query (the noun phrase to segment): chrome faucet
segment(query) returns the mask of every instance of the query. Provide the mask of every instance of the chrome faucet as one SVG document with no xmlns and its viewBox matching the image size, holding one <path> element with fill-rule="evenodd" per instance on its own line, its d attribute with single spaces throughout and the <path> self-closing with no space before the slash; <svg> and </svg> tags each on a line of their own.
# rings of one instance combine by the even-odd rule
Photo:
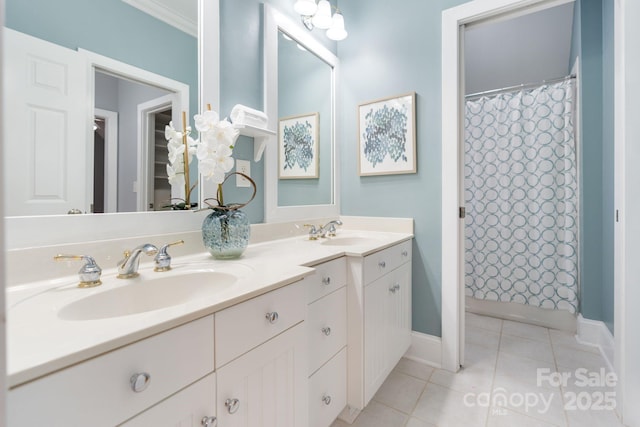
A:
<svg viewBox="0 0 640 427">
<path fill-rule="evenodd" d="M 336 225 L 340 226 L 343 224 L 342 221 L 338 220 L 332 220 L 320 228 L 319 233 L 319 237 L 335 237 L 336 235 Z"/>
<path fill-rule="evenodd" d="M 158 272 L 162 272 L 171 270 L 171 256 L 168 254 L 167 249 L 172 246 L 184 244 L 184 240 L 180 240 L 175 242 L 166 244 L 161 247 L 158 252 L 154 259 L 155 264 L 154 271 Z"/>
<path fill-rule="evenodd" d="M 157 254 L 158 250 L 156 246 L 148 243 L 137 247 L 131 252 L 125 250 L 124 257 L 118 264 L 118 278 L 124 279 L 129 278 L 133 278 L 138 276 L 139 256 L 143 253 L 147 255 L 153 255 Z"/>
<path fill-rule="evenodd" d="M 310 229 L 309 232 L 309 240 L 317 240 L 322 227 L 318 228 L 314 225 L 310 224 L 304 224 L 304 227 L 308 227 Z"/>
</svg>

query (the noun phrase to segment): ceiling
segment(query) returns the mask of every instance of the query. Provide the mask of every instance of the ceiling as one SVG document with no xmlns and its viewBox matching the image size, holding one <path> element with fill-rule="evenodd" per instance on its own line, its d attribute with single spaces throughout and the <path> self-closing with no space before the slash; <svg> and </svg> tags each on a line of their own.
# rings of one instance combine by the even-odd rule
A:
<svg viewBox="0 0 640 427">
<path fill-rule="evenodd" d="M 466 94 L 470 94 L 527 83 L 531 83 L 563 76 L 570 74 L 570 58 L 573 21 L 573 2 L 522 16 L 474 25 L 465 29 L 465 76 Z"/>
</svg>

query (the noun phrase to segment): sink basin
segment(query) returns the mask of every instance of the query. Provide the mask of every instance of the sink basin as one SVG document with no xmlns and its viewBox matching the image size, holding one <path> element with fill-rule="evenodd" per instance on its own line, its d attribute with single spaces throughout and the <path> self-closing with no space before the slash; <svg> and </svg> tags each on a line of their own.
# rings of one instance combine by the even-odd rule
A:
<svg viewBox="0 0 640 427">
<path fill-rule="evenodd" d="M 338 237 L 330 238 L 320 243 L 324 245 L 347 246 L 353 246 L 369 244 L 373 243 L 377 241 L 377 239 L 368 237 L 352 236 L 346 236 L 342 237 Z"/>
<path fill-rule="evenodd" d="M 127 279 L 126 285 L 93 294 L 68 304 L 59 310 L 58 317 L 64 320 L 94 320 L 143 313 L 186 303 L 190 301 L 232 287 L 239 278 L 233 274 L 205 269 L 165 275 L 161 273 L 148 278 Z"/>
</svg>

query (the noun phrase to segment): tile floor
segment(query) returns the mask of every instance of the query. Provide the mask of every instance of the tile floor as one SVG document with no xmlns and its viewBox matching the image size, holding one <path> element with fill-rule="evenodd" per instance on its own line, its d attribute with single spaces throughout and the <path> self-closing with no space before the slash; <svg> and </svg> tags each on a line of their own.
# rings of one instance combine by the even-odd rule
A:
<svg viewBox="0 0 640 427">
<path fill-rule="evenodd" d="M 466 313 L 466 365 L 457 375 L 403 358 L 370 403 L 351 426 L 356 427 L 568 427 L 622 427 L 614 411 L 603 408 L 614 389 L 588 382 L 602 379 L 601 371 L 606 365 L 597 348 L 579 344 L 572 334 L 531 325 Z M 546 376 L 542 369 L 567 376 L 563 384 L 558 376 Z M 331 427 L 349 427 L 347 423 L 337 420 Z"/>
</svg>

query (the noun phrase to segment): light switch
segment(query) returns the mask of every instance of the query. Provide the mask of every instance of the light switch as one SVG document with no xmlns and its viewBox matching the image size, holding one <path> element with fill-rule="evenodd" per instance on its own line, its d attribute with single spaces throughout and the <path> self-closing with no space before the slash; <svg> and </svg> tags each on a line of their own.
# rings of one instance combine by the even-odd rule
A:
<svg viewBox="0 0 640 427">
<path fill-rule="evenodd" d="M 236 171 L 244 174 L 250 177 L 250 161 L 244 160 L 240 160 L 236 159 Z M 250 187 L 251 185 L 249 181 L 240 175 L 236 175 L 236 183 L 237 187 Z"/>
</svg>

